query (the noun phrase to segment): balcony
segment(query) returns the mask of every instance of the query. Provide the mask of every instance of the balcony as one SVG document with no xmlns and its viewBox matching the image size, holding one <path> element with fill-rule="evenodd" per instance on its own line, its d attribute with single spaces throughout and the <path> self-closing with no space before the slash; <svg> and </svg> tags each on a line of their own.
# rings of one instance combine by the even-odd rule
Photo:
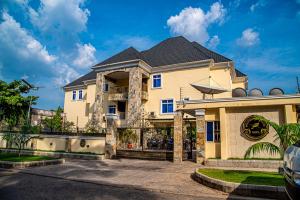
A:
<svg viewBox="0 0 300 200">
<path fill-rule="evenodd" d="M 128 87 L 126 86 L 122 86 L 124 87 L 111 87 L 108 95 L 108 100 L 111 101 L 124 101 L 128 100 Z"/>
<path fill-rule="evenodd" d="M 128 86 L 122 86 L 118 87 L 111 87 L 108 96 L 108 100 L 111 101 L 127 101 L 128 99 Z M 142 100 L 148 101 L 148 97 L 147 86 L 146 88 L 143 84 L 141 96 Z"/>
</svg>

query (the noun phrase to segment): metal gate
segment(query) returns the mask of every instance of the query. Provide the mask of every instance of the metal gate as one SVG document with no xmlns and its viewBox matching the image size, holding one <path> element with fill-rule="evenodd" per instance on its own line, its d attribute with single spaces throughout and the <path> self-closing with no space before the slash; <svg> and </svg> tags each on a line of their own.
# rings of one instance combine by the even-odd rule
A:
<svg viewBox="0 0 300 200">
<path fill-rule="evenodd" d="M 196 128 L 192 126 L 188 126 L 186 130 L 186 134 L 184 134 L 182 138 L 183 140 L 183 160 L 193 160 L 193 150 L 197 149 L 196 148 L 195 146 L 196 142 Z"/>
</svg>

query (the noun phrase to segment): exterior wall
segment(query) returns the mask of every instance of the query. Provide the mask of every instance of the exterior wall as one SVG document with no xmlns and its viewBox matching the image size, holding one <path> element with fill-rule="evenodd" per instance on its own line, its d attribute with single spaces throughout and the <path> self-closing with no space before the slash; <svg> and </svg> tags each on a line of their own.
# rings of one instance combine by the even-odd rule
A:
<svg viewBox="0 0 300 200">
<path fill-rule="evenodd" d="M 260 115 L 274 122 L 279 123 L 283 123 L 284 119 L 283 106 L 271 106 L 269 107 L 258 107 L 236 108 L 226 108 L 227 132 L 227 146 L 226 146 L 228 154 L 227 155 L 228 158 L 243 158 L 246 151 L 249 147 L 255 143 L 260 142 L 274 142 L 274 138 L 275 132 L 273 128 L 269 127 L 269 133 L 262 139 L 256 142 L 250 141 L 241 136 L 240 127 L 243 122 L 245 118 L 251 115 Z M 266 153 L 262 153 L 254 157 L 273 157 Z M 277 157 L 279 156 L 274 156 Z"/>
<path fill-rule="evenodd" d="M 219 68 L 215 69 L 211 69 L 210 72 L 211 79 L 210 84 L 211 86 L 220 87 L 221 87 L 228 90 L 228 91 L 223 93 L 217 94 L 214 95 L 213 98 L 228 98 L 232 97 L 232 81 L 229 68 Z"/>
<path fill-rule="evenodd" d="M 64 111 L 66 114 L 66 120 L 73 122 L 74 122 L 75 126 L 82 127 L 84 127 L 88 121 L 89 114 L 88 116 L 86 112 L 86 108 L 87 100 L 89 99 L 88 95 L 92 94 L 95 95 L 95 91 L 91 91 L 88 87 L 87 89 L 82 89 L 83 93 L 83 100 L 72 100 L 73 90 L 65 92 L 64 107 Z M 78 89 L 77 92 L 78 94 Z"/>
<path fill-rule="evenodd" d="M 51 151 L 59 151 L 82 152 L 86 152 L 98 154 L 104 154 L 105 152 L 105 138 L 103 137 L 93 137 L 71 136 L 54 136 L 40 135 L 40 138 L 36 139 L 34 139 L 28 143 L 27 148 L 28 149 L 36 150 Z M 0 148 L 6 148 L 6 142 L 2 139 L 2 135 L 0 132 Z M 85 147 L 81 147 L 80 144 L 81 139 L 85 139 L 86 143 Z M 70 140 L 70 147 L 68 144 L 68 140 Z M 33 143 L 34 145 L 31 144 Z"/>
<path fill-rule="evenodd" d="M 175 101 L 180 100 L 180 87 L 181 91 L 182 98 L 187 97 L 191 99 L 202 99 L 203 95 L 189 84 L 192 83 L 199 82 L 199 80 L 203 80 L 202 84 L 210 84 L 208 79 L 209 75 L 209 67 L 203 67 L 201 68 L 194 69 L 175 71 L 161 73 L 162 77 L 162 85 L 161 89 L 156 89 L 152 88 L 152 75 L 148 82 L 148 93 L 149 99 L 145 104 L 145 108 L 147 112 L 155 112 L 156 118 L 161 119 L 173 119 L 174 114 L 161 114 L 161 100 L 164 99 L 170 99 L 170 98 L 174 99 L 174 110 L 176 110 L 176 105 Z"/>
<path fill-rule="evenodd" d="M 233 82 L 232 85 L 232 89 L 239 88 L 244 88 L 245 90 L 246 86 L 246 82 Z"/>
</svg>

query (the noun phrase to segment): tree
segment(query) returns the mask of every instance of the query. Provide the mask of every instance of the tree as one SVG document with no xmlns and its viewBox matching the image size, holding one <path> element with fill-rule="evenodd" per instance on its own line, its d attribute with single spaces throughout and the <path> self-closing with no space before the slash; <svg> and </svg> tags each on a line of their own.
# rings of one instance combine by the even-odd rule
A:
<svg viewBox="0 0 300 200">
<path fill-rule="evenodd" d="M 280 125 L 265 118 L 261 116 L 256 116 L 255 119 L 262 121 L 269 125 L 275 130 L 276 134 L 274 137 L 274 143 L 279 141 L 279 146 L 269 142 L 261 142 L 254 144 L 248 148 L 248 149 L 245 154 L 244 158 L 249 158 L 250 156 L 260 152 L 265 151 L 271 154 L 271 155 L 278 154 L 280 155 L 280 158 L 283 158 L 284 153 L 286 149 L 300 139 L 300 124 L 295 123 L 285 124 Z"/>
<path fill-rule="evenodd" d="M 51 130 L 51 132 L 54 131 L 62 131 L 63 121 L 63 116 L 62 118 L 63 110 L 62 108 L 58 107 L 56 111 L 55 109 L 55 115 L 53 117 L 49 118 L 48 117 L 42 120 L 42 125 L 43 123 L 44 127 Z"/>
<path fill-rule="evenodd" d="M 31 134 L 38 134 L 40 131 L 38 126 L 32 126 L 29 124 L 25 124 L 22 126 L 21 133 L 11 133 L 11 132 L 3 134 L 2 140 L 5 140 L 7 144 L 7 147 L 10 148 L 14 145 L 17 146 L 19 158 L 21 154 L 21 151 L 25 149 L 25 147 L 29 142 L 31 139 L 39 137 Z"/>
<path fill-rule="evenodd" d="M 74 123 L 72 122 L 67 121 L 63 121 L 63 109 L 60 107 L 58 107 L 55 111 L 55 113 L 53 117 L 49 118 L 48 117 L 42 120 L 42 124 L 43 124 L 45 128 L 50 129 L 51 132 L 55 131 L 62 132 L 71 132 L 74 126 Z"/>
<path fill-rule="evenodd" d="M 6 83 L 5 81 L 0 80 L 0 121 L 5 121 L 8 125 L 9 130 L 12 130 L 12 128 L 19 124 L 20 120 L 26 118 L 26 114 L 28 110 L 31 101 L 31 105 L 35 105 L 38 98 L 39 97 L 33 96 L 23 96 L 23 94 L 27 94 L 29 92 L 30 88 L 25 84 L 21 81 L 16 80 L 10 83 Z"/>
</svg>

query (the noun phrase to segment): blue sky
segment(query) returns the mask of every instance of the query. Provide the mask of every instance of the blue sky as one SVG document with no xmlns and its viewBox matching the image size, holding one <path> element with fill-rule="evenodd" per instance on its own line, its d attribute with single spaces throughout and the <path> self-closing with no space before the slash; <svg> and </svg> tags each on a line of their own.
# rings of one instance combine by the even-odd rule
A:
<svg viewBox="0 0 300 200">
<path fill-rule="evenodd" d="M 7 81 L 23 78 L 38 86 L 44 86 L 38 92 L 33 93 L 40 96 L 37 108 L 52 109 L 63 105 L 63 95 L 62 86 L 89 71 L 92 65 L 130 46 L 143 50 L 171 36 L 182 35 L 192 41 L 197 41 L 203 45 L 224 55 L 234 61 L 236 68 L 247 74 L 249 78 L 249 88 L 260 87 L 266 94 L 271 87 L 281 87 L 288 93 L 296 93 L 296 76 L 300 74 L 300 0 L 231 0 L 227 1 L 209 0 L 168 0 L 161 1 L 155 0 L 150 1 L 130 0 L 125 1 L 103 0 L 99 1 L 91 0 L 0 0 L 0 79 Z"/>
</svg>

